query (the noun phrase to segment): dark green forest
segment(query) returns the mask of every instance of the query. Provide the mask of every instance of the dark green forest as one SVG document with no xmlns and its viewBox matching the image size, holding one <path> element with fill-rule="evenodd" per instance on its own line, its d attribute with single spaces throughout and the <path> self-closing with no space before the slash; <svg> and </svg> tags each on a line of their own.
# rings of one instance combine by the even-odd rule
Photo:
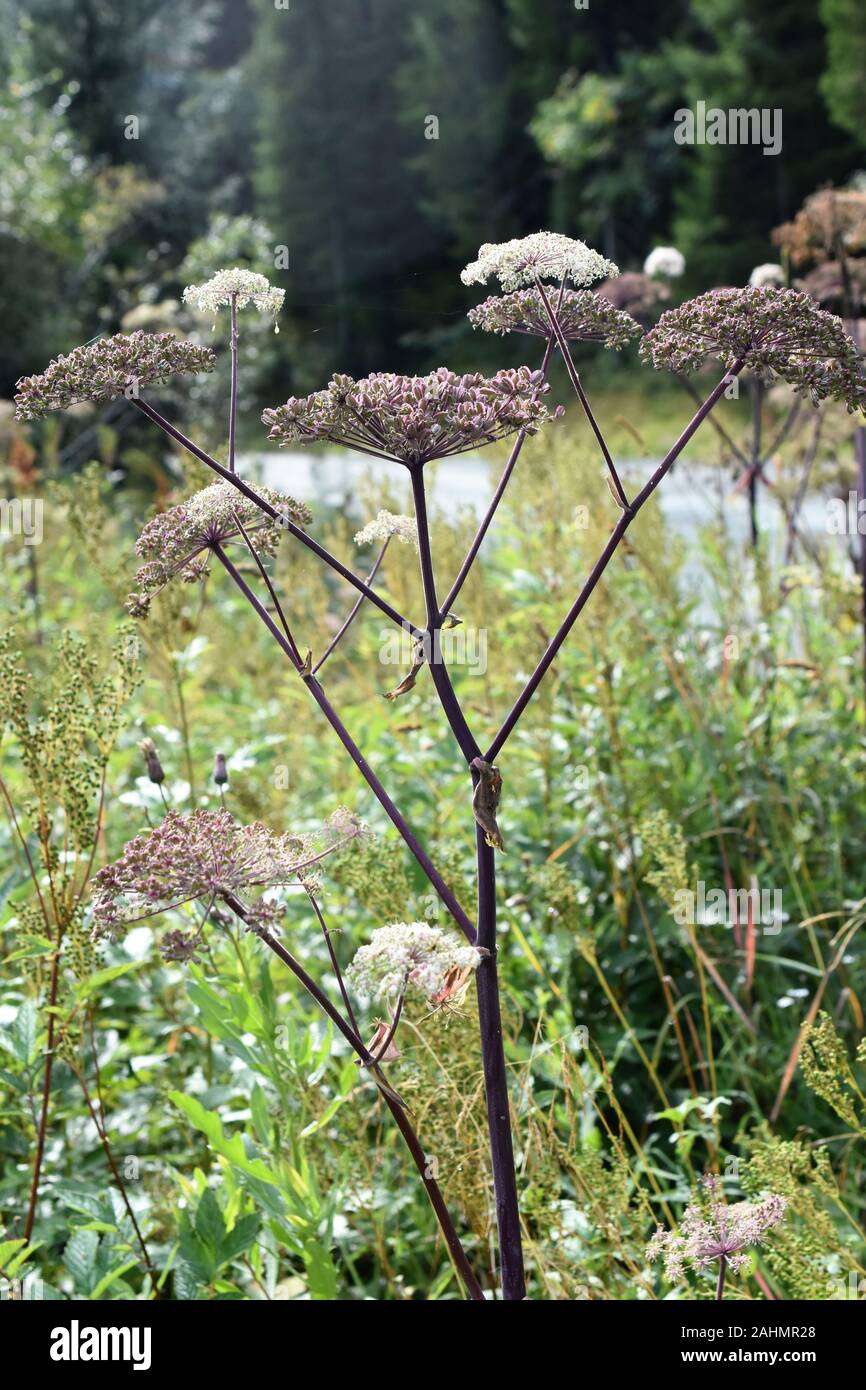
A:
<svg viewBox="0 0 866 1390">
<path fill-rule="evenodd" d="M 0 346 L 0 395 L 11 396 L 15 380 L 73 344 L 119 328 L 135 305 L 135 325 L 167 318 L 192 271 L 239 260 L 264 270 L 288 290 L 280 340 L 262 344 L 258 390 L 309 389 L 332 371 L 412 370 L 484 355 L 465 322 L 466 303 L 457 272 L 479 245 L 547 227 L 586 239 L 626 269 L 639 268 L 653 244 L 674 243 L 687 257 L 683 294 L 743 281 L 756 263 L 775 258 L 769 230 L 792 214 L 817 186 L 848 181 L 864 163 L 864 36 L 856 27 L 858 0 L 790 0 L 783 6 L 756 5 L 753 0 L 599 0 L 579 9 L 572 0 L 285 0 L 0 0 L 0 133 L 0 275 L 5 329 Z M 673 113 L 700 100 L 714 106 L 782 109 L 783 149 L 772 157 L 754 145 L 677 145 Z"/>
</svg>

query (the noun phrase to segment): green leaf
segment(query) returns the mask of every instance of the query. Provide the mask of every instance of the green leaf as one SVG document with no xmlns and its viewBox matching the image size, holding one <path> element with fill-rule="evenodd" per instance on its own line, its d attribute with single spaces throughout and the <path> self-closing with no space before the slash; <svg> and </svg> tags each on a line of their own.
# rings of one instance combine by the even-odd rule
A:
<svg viewBox="0 0 866 1390">
<path fill-rule="evenodd" d="M 255 1214 L 250 1214 L 240 1219 L 226 1236 L 222 1243 L 220 1251 L 220 1261 L 223 1265 L 236 1258 L 248 1249 L 254 1240 L 260 1227 L 260 1218 Z"/>
<path fill-rule="evenodd" d="M 78 1292 L 89 1292 L 92 1284 L 97 1262 L 99 1243 L 99 1236 L 92 1231 L 82 1230 L 76 1232 L 67 1243 L 64 1252 L 64 1262 Z"/>
<path fill-rule="evenodd" d="M 224 1218 L 213 1191 L 209 1187 L 204 1193 L 198 1205 L 195 1215 L 195 1232 L 200 1241 L 217 1251 L 223 1241 L 226 1231 Z"/>
<path fill-rule="evenodd" d="M 26 1241 L 22 1238 L 0 1242 L 0 1270 L 4 1269 L 7 1260 L 17 1251 L 26 1245 Z"/>
<path fill-rule="evenodd" d="M 83 1000 L 100 991 L 105 985 L 122 976 L 142 968 L 145 963 L 144 961 L 128 961 L 102 970 L 97 972 L 79 984 L 76 991 L 77 1000 Z"/>
<path fill-rule="evenodd" d="M 109 1288 L 128 1271 L 137 1267 L 138 1261 L 133 1259 L 118 1266 L 103 1277 L 96 1285 L 90 1293 L 90 1300 L 99 1300 Z"/>
<path fill-rule="evenodd" d="M 224 1135 L 222 1121 L 216 1113 L 208 1111 L 197 1099 L 177 1091 L 171 1091 L 168 1098 L 186 1115 L 192 1125 L 206 1136 L 211 1147 L 241 1169 L 264 1181 L 273 1181 L 271 1173 L 260 1159 L 248 1160 L 242 1139 L 239 1135 L 229 1138 Z"/>
<path fill-rule="evenodd" d="M 349 1097 L 340 1095 L 333 1098 L 321 1116 L 306 1126 L 300 1133 L 299 1138 L 305 1138 L 315 1133 L 327 1124 Z"/>
</svg>

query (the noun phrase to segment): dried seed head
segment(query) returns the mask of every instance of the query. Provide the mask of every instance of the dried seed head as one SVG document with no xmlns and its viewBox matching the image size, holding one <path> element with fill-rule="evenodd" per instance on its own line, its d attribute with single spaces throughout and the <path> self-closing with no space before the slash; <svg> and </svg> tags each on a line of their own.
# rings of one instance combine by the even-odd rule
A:
<svg viewBox="0 0 866 1390">
<path fill-rule="evenodd" d="M 614 307 L 608 300 L 589 290 L 566 290 L 561 297 L 555 296 L 557 318 L 564 335 L 569 340 L 595 341 L 617 350 L 641 334 L 641 327 L 630 315 Z M 536 286 L 501 296 L 492 296 L 470 311 L 467 316 L 473 327 L 498 334 L 519 333 L 547 339 L 551 334 L 551 327 L 542 297 Z"/>
<path fill-rule="evenodd" d="M 148 385 L 159 384 L 176 374 L 210 372 L 216 363 L 212 350 L 176 337 L 171 333 L 151 334 L 139 331 L 128 335 L 121 334 L 76 348 L 70 353 L 53 360 L 43 373 L 18 380 L 15 399 L 17 420 L 37 418 L 83 401 L 102 402 Z"/>
<path fill-rule="evenodd" d="M 539 372 L 524 367 L 501 371 L 489 379 L 478 373 L 458 376 L 443 367 L 421 378 L 378 373 L 358 381 L 348 376 L 334 376 L 327 388 L 302 399 L 290 398 L 284 405 L 264 412 L 261 419 L 269 428 L 269 438 L 283 445 L 326 440 L 407 465 L 421 465 L 431 460 L 470 451 L 520 430 L 533 434 L 549 416 L 540 398 L 549 388 Z"/>
<path fill-rule="evenodd" d="M 714 290 L 663 314 L 657 326 L 642 339 L 639 354 L 656 368 L 685 373 L 699 368 L 709 356 L 717 359 L 730 369 L 737 360 L 763 379 L 782 378 L 800 393 L 807 394 L 816 406 L 826 399 L 845 401 L 849 411 L 866 410 L 866 388 L 860 355 L 840 319 L 818 308 L 809 296 L 791 289 L 753 288 Z"/>
<path fill-rule="evenodd" d="M 317 832 L 280 835 L 258 822 L 242 826 L 226 811 L 168 812 L 161 823 L 128 843 L 119 859 L 95 875 L 93 904 L 94 934 L 118 937 L 131 922 L 153 917 L 193 901 L 209 908 L 233 895 L 244 903 L 246 925 L 253 931 L 272 930 L 284 911 L 282 903 L 244 895 L 303 881 L 303 876 L 328 854 L 366 832 L 362 822 L 341 808 Z"/>
<path fill-rule="evenodd" d="M 210 546 L 243 541 L 241 525 L 259 557 L 273 556 L 285 529 L 284 521 L 287 517 L 301 527 L 311 520 L 310 509 L 289 496 L 266 488 L 259 489 L 261 497 L 278 511 L 278 517 L 272 517 L 230 483 L 218 481 L 176 506 L 156 515 L 144 528 L 136 545 L 136 553 L 147 562 L 136 573 L 137 592 L 130 595 L 127 605 L 133 616 L 145 616 L 154 596 L 172 579 L 178 576 L 185 582 L 195 582 L 207 575 Z"/>
<path fill-rule="evenodd" d="M 747 1247 L 761 1244 L 767 1232 L 780 1222 L 784 1216 L 788 1201 L 782 1196 L 773 1194 L 758 1203 L 741 1202 L 730 1206 L 720 1200 L 719 1181 L 710 1175 L 710 1180 L 702 1180 L 703 1196 L 686 1207 L 678 1231 L 668 1231 L 660 1225 L 645 1251 L 648 1260 L 663 1258 L 666 1277 L 673 1283 L 684 1278 L 686 1262 L 701 1272 L 723 1255 L 731 1269 L 735 1271 L 749 1263 L 749 1257 L 743 1253 Z"/>
</svg>

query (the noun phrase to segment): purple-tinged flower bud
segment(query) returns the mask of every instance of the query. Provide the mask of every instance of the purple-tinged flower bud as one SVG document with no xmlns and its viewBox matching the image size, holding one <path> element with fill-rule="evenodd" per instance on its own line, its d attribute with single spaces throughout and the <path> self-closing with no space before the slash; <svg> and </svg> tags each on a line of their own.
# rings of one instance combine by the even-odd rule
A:
<svg viewBox="0 0 866 1390">
<path fill-rule="evenodd" d="M 215 757 L 214 771 L 213 775 L 214 781 L 220 787 L 228 783 L 228 775 L 225 756 L 222 752 L 218 752 Z"/>
<path fill-rule="evenodd" d="M 144 757 L 148 777 L 153 784 L 160 785 L 166 778 L 153 740 L 147 737 L 139 741 L 138 746 Z"/>
</svg>

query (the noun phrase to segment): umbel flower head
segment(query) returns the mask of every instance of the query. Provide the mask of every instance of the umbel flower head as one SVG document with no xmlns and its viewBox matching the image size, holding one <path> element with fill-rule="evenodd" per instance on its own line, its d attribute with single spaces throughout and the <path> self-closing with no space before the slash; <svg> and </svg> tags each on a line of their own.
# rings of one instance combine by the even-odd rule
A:
<svg viewBox="0 0 866 1390">
<path fill-rule="evenodd" d="M 657 326 L 641 340 L 640 355 L 655 367 L 680 372 L 696 370 L 708 356 L 717 359 L 730 369 L 739 359 L 758 376 L 767 379 L 779 377 L 817 404 L 828 398 L 845 402 L 850 412 L 866 409 L 866 390 L 861 359 L 841 320 L 817 307 L 810 297 L 793 289 L 753 288 L 714 290 L 663 314 Z"/>
<path fill-rule="evenodd" d="M 154 597 L 173 577 L 180 576 L 184 582 L 194 582 L 207 574 L 209 549 L 215 544 L 223 545 L 242 538 L 241 525 L 260 558 L 274 554 L 284 529 L 284 520 L 288 519 L 303 527 L 311 521 L 308 507 L 285 494 L 266 488 L 260 489 L 260 495 L 280 512 L 276 518 L 271 517 L 227 481 L 210 485 L 182 503 L 159 514 L 146 524 L 136 544 L 136 552 L 145 562 L 136 573 L 137 591 L 129 596 L 127 606 L 132 616 L 145 616 Z"/>
<path fill-rule="evenodd" d="M 643 273 L 653 278 L 658 276 L 668 279 L 679 278 L 684 273 L 686 264 L 684 256 L 676 247 L 662 246 L 653 249 L 646 258 L 643 268 Z"/>
<path fill-rule="evenodd" d="M 253 931 L 272 930 L 283 913 L 282 905 L 259 896 L 250 901 L 246 894 L 305 880 L 325 856 L 365 832 L 363 823 L 342 807 L 315 833 L 279 835 L 259 822 L 243 826 L 226 811 L 199 810 L 186 814 L 171 809 L 159 825 L 128 842 L 119 860 L 96 873 L 92 906 L 95 936 L 118 937 L 132 923 L 196 902 L 207 910 L 234 898 L 243 904 L 245 924 Z M 167 944 L 177 947 L 182 933 L 171 931 Z M 199 932 L 192 938 L 183 938 L 194 950 Z"/>
<path fill-rule="evenodd" d="M 443 367 L 421 378 L 379 372 L 359 381 L 344 375 L 335 376 L 324 390 L 264 412 L 261 420 L 269 427 L 269 438 L 282 445 L 327 441 L 411 466 L 465 452 L 502 438 L 520 429 L 532 434 L 548 416 L 540 397 L 549 389 L 540 372 L 524 367 L 501 371 L 489 379 L 478 373 L 458 376 Z"/>
<path fill-rule="evenodd" d="M 208 281 L 200 285 L 187 286 L 183 293 L 183 302 L 192 304 L 205 313 L 216 314 L 220 308 L 230 306 L 234 297 L 238 309 L 242 309 L 251 302 L 260 312 L 275 315 L 281 310 L 285 295 L 285 291 L 271 285 L 265 276 L 247 269 L 235 267 L 230 269 L 221 269 Z"/>
<path fill-rule="evenodd" d="M 398 923 L 374 930 L 369 943 L 359 948 L 346 973 L 347 980 L 360 995 L 369 998 L 378 998 L 402 994 L 406 989 L 412 989 L 431 1001 L 443 993 L 455 972 L 467 972 L 476 969 L 481 959 L 481 951 L 456 935 L 424 922 Z"/>
<path fill-rule="evenodd" d="M 411 544 L 418 548 L 418 535 L 416 518 L 405 515 L 401 515 L 382 509 L 377 514 L 375 518 L 355 534 L 354 540 L 357 545 L 365 545 L 377 541 L 384 542 L 395 536 L 402 544 Z"/>
<path fill-rule="evenodd" d="M 752 270 L 749 279 L 749 286 L 758 288 L 773 287 L 779 288 L 784 287 L 786 278 L 784 268 L 776 263 L 761 263 Z"/>
<path fill-rule="evenodd" d="M 567 289 L 557 301 L 556 315 L 566 339 L 602 342 L 606 347 L 618 350 L 640 334 L 642 328 L 629 314 L 614 307 L 610 302 L 593 291 Z M 550 337 L 551 328 L 542 297 L 536 286 L 501 296 L 492 296 L 471 310 L 467 316 L 473 327 L 498 334 L 519 333 L 546 339 Z"/>
<path fill-rule="evenodd" d="M 17 420 L 33 419 L 84 401 L 100 402 L 110 400 L 132 389 L 164 383 L 171 375 L 212 371 L 215 361 L 212 350 L 168 333 L 152 334 L 138 331 L 128 335 L 120 334 L 82 346 L 52 361 L 43 373 L 18 380 L 15 399 Z"/>
<path fill-rule="evenodd" d="M 498 244 L 484 244 L 479 249 L 477 260 L 467 265 L 461 273 L 463 284 L 485 283 L 494 275 L 504 291 L 511 291 L 544 279 L 569 280 L 578 287 L 588 286 L 597 280 L 618 274 L 618 268 L 584 243 L 558 233 L 538 232 L 525 237 Z"/>
<path fill-rule="evenodd" d="M 787 1203 L 783 1196 L 771 1195 L 758 1203 L 741 1202 L 730 1206 L 717 1199 L 718 1180 L 712 1175 L 707 1175 L 701 1180 L 709 1200 L 692 1202 L 685 1210 L 678 1232 L 670 1232 L 660 1225 L 647 1248 L 646 1255 L 650 1262 L 663 1257 L 666 1277 L 673 1283 L 684 1278 L 686 1262 L 701 1273 L 723 1255 L 728 1266 L 735 1272 L 750 1262 L 744 1251 L 748 1247 L 761 1244 L 767 1232 L 783 1219 Z"/>
</svg>

